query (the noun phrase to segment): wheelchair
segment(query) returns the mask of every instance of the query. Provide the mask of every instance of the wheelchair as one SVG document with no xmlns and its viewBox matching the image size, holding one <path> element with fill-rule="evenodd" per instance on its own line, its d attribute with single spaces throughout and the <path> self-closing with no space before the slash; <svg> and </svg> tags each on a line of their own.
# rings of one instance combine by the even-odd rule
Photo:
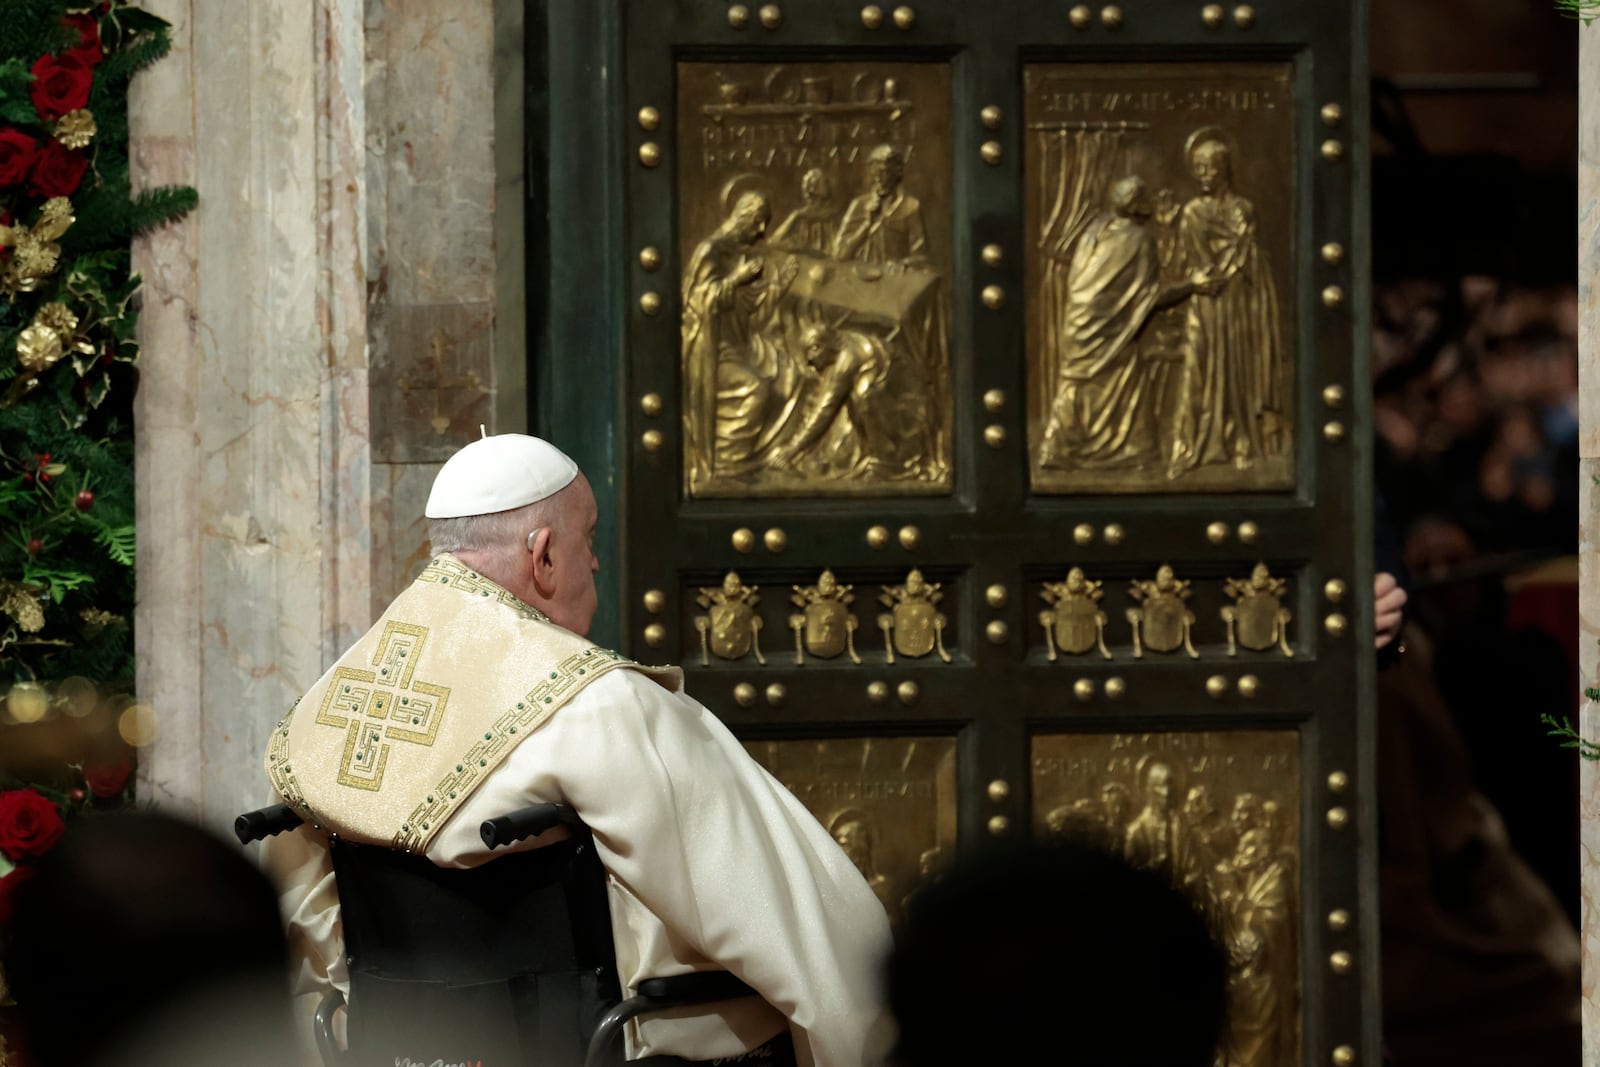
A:
<svg viewBox="0 0 1600 1067">
<path fill-rule="evenodd" d="M 349 1004 L 336 989 L 324 995 L 315 1015 L 315 1038 L 325 1067 L 388 1067 L 402 1063 L 500 1067 L 619 1067 L 624 1061 L 668 1066 L 691 1062 L 665 1056 L 623 1061 L 621 1038 L 626 1022 L 643 1015 L 759 995 L 728 972 L 700 972 L 645 980 L 633 997 L 623 1000 L 616 970 L 605 874 L 589 831 L 572 808 L 542 803 L 482 823 L 479 835 L 493 850 L 565 825 L 571 837 L 549 846 L 503 855 L 472 869 L 440 868 L 419 855 L 329 839 L 339 895 L 350 985 Z M 242 845 L 297 828 L 303 820 L 285 804 L 240 814 L 233 827 Z M 343 1007 L 346 1013 L 347 1048 L 341 1049 L 334 1035 L 334 1016 Z M 790 1061 L 778 1054 L 773 1067 Z"/>
</svg>

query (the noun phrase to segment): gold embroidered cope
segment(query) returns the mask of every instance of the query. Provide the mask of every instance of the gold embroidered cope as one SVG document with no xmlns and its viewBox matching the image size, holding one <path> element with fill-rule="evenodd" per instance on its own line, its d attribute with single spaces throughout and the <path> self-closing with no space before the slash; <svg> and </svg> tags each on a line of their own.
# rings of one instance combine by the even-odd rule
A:
<svg viewBox="0 0 1600 1067">
<path fill-rule="evenodd" d="M 337 780 L 342 785 L 375 791 L 380 790 L 393 741 L 433 746 L 448 703 L 451 690 L 412 677 L 428 637 L 428 627 L 392 622 L 385 625 L 373 663 L 378 672 L 342 667 L 336 668 L 315 720 L 320 724 L 345 730 L 345 743 Z"/>
<path fill-rule="evenodd" d="M 547 617 L 449 555 L 441 555 L 392 603 L 372 629 L 331 668 L 273 731 L 265 766 L 280 795 L 316 826 L 354 841 L 422 852 L 453 812 L 510 751 L 594 679 L 618 667 L 642 671 L 672 689 L 682 683 L 677 668 L 645 668 L 552 624 Z"/>
</svg>

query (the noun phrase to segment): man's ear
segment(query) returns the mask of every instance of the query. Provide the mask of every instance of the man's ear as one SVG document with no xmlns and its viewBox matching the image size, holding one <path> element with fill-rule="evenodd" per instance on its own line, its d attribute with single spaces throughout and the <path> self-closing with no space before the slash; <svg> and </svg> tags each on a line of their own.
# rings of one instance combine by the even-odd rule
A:
<svg viewBox="0 0 1600 1067">
<path fill-rule="evenodd" d="M 525 565 L 536 590 L 543 597 L 551 597 L 555 588 L 555 567 L 550 552 L 552 533 L 551 527 L 543 527 L 528 534 L 528 557 Z"/>
</svg>

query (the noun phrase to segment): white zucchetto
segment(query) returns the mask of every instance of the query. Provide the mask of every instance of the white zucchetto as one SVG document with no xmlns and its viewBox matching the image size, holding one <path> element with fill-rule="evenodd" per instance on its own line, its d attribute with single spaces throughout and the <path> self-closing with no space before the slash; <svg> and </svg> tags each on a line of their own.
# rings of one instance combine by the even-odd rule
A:
<svg viewBox="0 0 1600 1067">
<path fill-rule="evenodd" d="M 464 447 L 448 460 L 436 476 L 424 513 L 430 519 L 454 518 L 496 513 L 514 509 L 551 497 L 574 481 L 580 471 L 575 462 L 554 446 L 540 438 L 519 434 L 486 435 Z"/>
</svg>

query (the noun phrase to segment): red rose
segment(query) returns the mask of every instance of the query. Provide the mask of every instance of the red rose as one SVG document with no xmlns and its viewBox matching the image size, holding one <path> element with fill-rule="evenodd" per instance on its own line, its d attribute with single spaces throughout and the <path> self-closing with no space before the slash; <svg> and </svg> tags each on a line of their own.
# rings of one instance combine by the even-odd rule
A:
<svg viewBox="0 0 1600 1067">
<path fill-rule="evenodd" d="M 113 763 L 85 766 L 83 771 L 86 782 L 90 791 L 94 796 L 104 799 L 114 797 L 120 793 L 126 784 L 133 767 L 132 760 L 125 756 Z"/>
<path fill-rule="evenodd" d="M 65 54 L 76 58 L 91 68 L 101 62 L 104 57 L 97 20 L 89 14 L 76 14 L 67 16 L 65 21 L 68 26 L 77 30 L 79 35 L 79 44 L 68 50 Z"/>
<path fill-rule="evenodd" d="M 6 188 L 20 184 L 26 179 L 38 153 L 38 146 L 33 138 L 19 130 L 8 128 L 0 131 L 0 188 Z"/>
<path fill-rule="evenodd" d="M 55 804 L 31 788 L 0 792 L 0 851 L 14 861 L 40 857 L 51 849 L 66 830 Z"/>
<path fill-rule="evenodd" d="M 72 111 L 85 107 L 88 103 L 93 76 L 91 68 L 80 58 L 72 54 L 58 56 L 46 56 L 37 61 L 32 68 L 34 79 L 31 90 L 31 96 L 36 110 L 43 121 L 53 121 Z"/>
<path fill-rule="evenodd" d="M 36 874 L 36 870 L 30 866 L 18 866 L 0 880 L 0 927 L 7 925 L 12 921 L 14 906 L 14 895 L 20 886 Z"/>
<path fill-rule="evenodd" d="M 34 169 L 29 189 L 35 194 L 46 197 L 67 197 L 77 190 L 89 165 L 89 158 L 83 150 L 68 150 L 58 142 L 52 141 L 46 147 L 39 157 Z"/>
</svg>

